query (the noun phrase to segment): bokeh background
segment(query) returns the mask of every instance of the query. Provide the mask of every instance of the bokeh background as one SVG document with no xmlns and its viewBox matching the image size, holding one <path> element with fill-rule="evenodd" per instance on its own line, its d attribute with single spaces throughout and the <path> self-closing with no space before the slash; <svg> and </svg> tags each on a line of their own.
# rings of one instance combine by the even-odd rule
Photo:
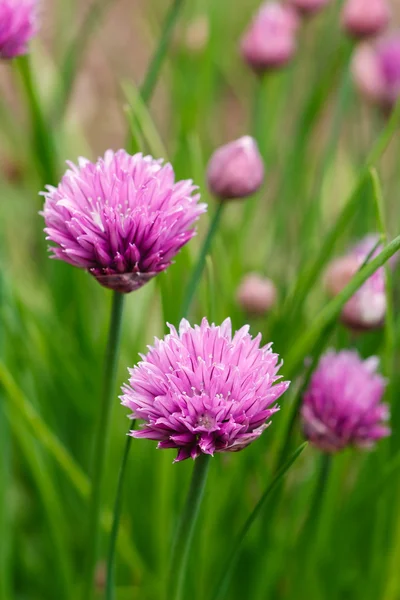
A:
<svg viewBox="0 0 400 600">
<path fill-rule="evenodd" d="M 253 334 L 260 330 L 286 360 L 328 301 L 323 282 L 324 271 L 331 257 L 343 254 L 353 241 L 379 228 L 373 187 L 368 179 L 358 192 L 354 210 L 337 229 L 327 253 L 324 241 L 334 228 L 375 139 L 386 125 L 389 115 L 364 100 L 353 85 L 349 66 L 355 45 L 341 31 L 339 15 L 341 3 L 335 0 L 300 29 L 297 55 L 288 67 L 272 74 L 261 84 L 240 58 L 238 41 L 259 3 L 254 0 L 194 0 L 188 2 L 177 25 L 157 89 L 148 111 L 136 97 L 155 47 L 168 6 L 167 0 L 113 0 L 105 4 L 84 46 L 65 112 L 61 106 L 63 67 L 91 4 L 87 1 L 42 1 L 40 34 L 32 45 L 32 61 L 42 103 L 57 144 L 60 173 L 65 159 L 96 158 L 108 148 L 124 147 L 127 129 L 127 105 L 136 102 L 141 131 L 141 150 L 172 161 L 178 177 L 193 178 L 213 212 L 215 204 L 205 185 L 205 168 L 211 152 L 221 144 L 248 133 L 256 136 L 267 167 L 265 187 L 252 200 L 228 206 L 190 316 L 196 323 L 204 314 L 217 322 L 230 315 L 236 328 L 248 320 L 236 301 L 236 288 L 245 274 L 253 270 L 271 278 L 279 289 L 279 305 L 266 317 L 250 320 Z M 29 116 L 17 71 L 9 64 L 0 65 L 0 278 L 1 342 L 0 381 L 0 598 L 5 600 L 74 599 L 79 585 L 80 567 L 84 557 L 91 442 L 96 419 L 111 296 L 84 272 L 47 259 L 39 192 L 45 185 L 31 141 Z M 248 537 L 227 598 L 248 598 L 397 600 L 400 596 L 399 454 L 400 450 L 398 284 L 393 277 L 395 315 L 388 328 L 357 334 L 336 322 L 320 335 L 318 351 L 328 346 L 357 348 L 363 356 L 379 354 L 390 383 L 387 400 L 392 403 L 393 435 L 372 454 L 347 451 L 335 457 L 321 508 L 309 524 L 322 456 L 309 447 Z M 172 466 L 173 453 L 156 451 L 154 443 L 136 441 L 131 452 L 118 548 L 117 599 L 158 600 L 162 597 L 172 538 L 192 467 L 190 461 Z M 292 389 L 282 400 L 282 411 L 262 438 L 242 453 L 215 457 L 195 539 L 185 599 L 208 600 L 232 540 L 269 480 L 296 395 L 304 379 L 304 362 L 316 355 L 316 345 L 291 366 Z M 119 385 L 155 335 L 163 335 L 166 321 L 177 323 L 185 285 L 207 228 L 207 216 L 199 224 L 199 235 L 167 272 L 128 298 L 118 379 Z M 103 517 L 103 536 L 96 581 L 98 597 L 102 598 L 107 534 L 128 422 L 116 390 Z M 398 133 L 378 165 L 383 190 L 388 239 L 398 235 L 399 215 Z M 294 287 L 316 256 L 321 263 L 295 312 L 289 311 Z M 392 30 L 400 24 L 400 4 L 393 0 Z M 297 425 L 293 434 L 292 448 L 303 439 Z"/>
</svg>

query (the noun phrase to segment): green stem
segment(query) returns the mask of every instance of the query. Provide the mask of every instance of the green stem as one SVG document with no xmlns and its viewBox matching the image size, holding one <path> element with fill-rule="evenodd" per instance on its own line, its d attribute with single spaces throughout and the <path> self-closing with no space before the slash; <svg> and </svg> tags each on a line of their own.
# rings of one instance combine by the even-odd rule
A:
<svg viewBox="0 0 400 600">
<path fill-rule="evenodd" d="M 300 567 L 302 575 L 300 579 L 306 587 L 309 582 L 309 577 L 312 573 L 313 559 L 317 547 L 318 539 L 319 523 L 323 506 L 328 480 L 332 465 L 332 455 L 324 453 L 320 456 L 319 471 L 316 485 L 307 518 L 298 541 L 298 547 L 301 551 L 302 560 L 300 562 Z"/>
<path fill-rule="evenodd" d="M 111 411 L 114 397 L 121 332 L 124 299 L 124 295 L 114 291 L 110 327 L 105 359 L 103 389 L 101 405 L 94 446 L 92 487 L 89 508 L 89 519 L 85 568 L 83 581 L 82 600 L 90 600 L 93 593 L 93 579 L 99 541 L 100 519 L 101 499 L 104 475 L 105 460 L 107 453 L 111 420 Z"/>
<path fill-rule="evenodd" d="M 210 463 L 210 455 L 201 454 L 195 461 L 191 483 L 185 507 L 178 526 L 172 556 L 167 593 L 168 600 L 182 600 L 183 594 L 183 590 L 189 554 L 192 542 L 194 530 L 204 492 L 206 480 Z"/>
<path fill-rule="evenodd" d="M 115 502 L 113 512 L 113 519 L 110 537 L 110 543 L 107 564 L 106 595 L 106 600 L 113 600 L 114 596 L 114 568 L 115 556 L 122 503 L 123 491 L 125 479 L 127 462 L 132 442 L 132 436 L 128 433 L 119 474 Z M 130 432 L 135 426 L 135 419 L 130 426 Z"/>
<path fill-rule="evenodd" d="M 235 563 L 242 546 L 244 540 L 251 527 L 259 515 L 270 495 L 290 467 L 300 455 L 306 447 L 308 443 L 303 443 L 293 454 L 285 464 L 281 467 L 267 487 L 254 509 L 246 521 L 235 541 L 233 548 L 223 569 L 223 574 L 216 588 L 215 592 L 212 596 L 212 600 L 222 600 L 225 596 Z"/>
<path fill-rule="evenodd" d="M 181 311 L 182 316 L 185 318 L 187 317 L 199 282 L 203 272 L 207 256 L 210 250 L 214 236 L 219 226 L 224 206 L 224 202 L 219 202 L 211 222 L 196 265 L 192 273 L 187 289 Z"/>
<path fill-rule="evenodd" d="M 168 12 L 164 22 L 158 44 L 143 82 L 140 88 L 140 92 L 142 99 L 145 104 L 149 104 L 155 89 L 156 85 L 168 48 L 172 34 L 174 28 L 184 4 L 184 0 L 174 0 Z M 136 149 L 134 137 L 130 134 L 127 145 L 128 150 L 133 153 Z"/>
<path fill-rule="evenodd" d="M 43 186 L 46 184 L 56 185 L 58 179 L 57 158 L 56 149 L 50 128 L 48 124 L 42 108 L 35 80 L 33 76 L 29 55 L 25 55 L 16 59 L 15 62 L 19 72 L 25 93 L 30 114 L 33 139 L 33 156 L 37 164 Z"/>
<path fill-rule="evenodd" d="M 398 236 L 383 249 L 381 253 L 359 271 L 357 273 L 343 290 L 324 307 L 310 325 L 305 333 L 298 341 L 295 347 L 289 351 L 286 360 L 286 372 L 292 374 L 296 368 L 307 354 L 311 351 L 313 346 L 323 331 L 337 316 L 344 305 L 370 276 L 379 268 L 385 264 L 400 248 L 400 236 Z"/>
</svg>

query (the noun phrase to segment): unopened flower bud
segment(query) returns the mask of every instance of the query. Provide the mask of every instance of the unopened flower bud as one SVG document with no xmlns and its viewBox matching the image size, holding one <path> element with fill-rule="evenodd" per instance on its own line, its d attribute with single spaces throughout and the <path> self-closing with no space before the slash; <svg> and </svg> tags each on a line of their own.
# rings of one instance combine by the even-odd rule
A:
<svg viewBox="0 0 400 600">
<path fill-rule="evenodd" d="M 299 11 L 301 13 L 306 16 L 307 15 L 311 15 L 317 12 L 323 8 L 328 4 L 330 0 L 289 0 L 289 4 Z"/>
<path fill-rule="evenodd" d="M 261 73 L 271 69 L 282 67 L 292 59 L 296 51 L 296 34 L 298 26 L 298 18 L 295 11 L 289 6 L 275 2 L 263 4 L 244 35 L 241 42 L 241 52 L 244 59 L 256 72 Z"/>
<path fill-rule="evenodd" d="M 381 327 L 384 323 L 386 311 L 385 276 L 383 268 L 379 268 L 355 293 L 344 306 L 341 313 L 341 321 L 350 328 L 356 330 L 367 330 Z M 377 246 L 378 236 L 370 234 L 352 248 L 349 254 L 332 262 L 327 272 L 325 280 L 326 289 L 331 296 L 337 296 L 350 281 L 361 267 L 373 250 L 371 258 L 375 257 L 382 249 L 381 245 Z M 393 258 L 389 264 L 393 267 L 397 258 Z"/>
<path fill-rule="evenodd" d="M 188 24 L 187 28 L 184 35 L 184 45 L 187 50 L 192 53 L 195 54 L 202 52 L 208 44 L 210 32 L 209 21 L 206 15 L 200 15 Z"/>
<path fill-rule="evenodd" d="M 246 136 L 229 143 L 217 149 L 211 157 L 208 165 L 207 174 L 208 186 L 212 194 L 221 200 L 236 199 L 243 198 L 251 195 L 258 191 L 264 180 L 264 165 L 255 140 L 251 136 Z"/>
<path fill-rule="evenodd" d="M 355 51 L 352 62 L 352 72 L 355 83 L 361 93 L 365 95 L 368 100 L 381 105 L 385 109 L 391 109 L 396 102 L 400 94 L 400 35 L 396 34 L 381 40 L 375 44 L 361 44 Z"/>
<path fill-rule="evenodd" d="M 355 0 L 347 0 L 343 8 L 341 18 L 343 27 L 348 34 L 353 37 L 358 38 L 368 37 L 377 35 L 384 31 L 389 24 L 391 13 L 388 0 Z"/>
<path fill-rule="evenodd" d="M 250 273 L 244 277 L 237 290 L 237 302 L 244 312 L 250 315 L 257 316 L 261 316 L 270 311 L 275 306 L 277 299 L 277 291 L 274 283 L 269 279 L 254 273 Z"/>
</svg>

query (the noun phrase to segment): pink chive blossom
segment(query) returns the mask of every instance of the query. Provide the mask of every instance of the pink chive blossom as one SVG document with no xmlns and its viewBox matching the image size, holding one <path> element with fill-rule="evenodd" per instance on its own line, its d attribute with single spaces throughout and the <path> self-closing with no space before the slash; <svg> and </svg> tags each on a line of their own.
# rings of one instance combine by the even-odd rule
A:
<svg viewBox="0 0 400 600">
<path fill-rule="evenodd" d="M 295 10 L 287 5 L 280 4 L 276 2 L 267 2 L 262 5 L 241 40 L 241 53 L 243 58 L 256 72 L 260 73 L 286 65 L 294 56 L 297 46 L 296 37 L 299 21 Z"/>
<path fill-rule="evenodd" d="M 207 181 L 210 192 L 220 200 L 238 199 L 250 196 L 258 191 L 264 180 L 264 164 L 256 142 L 251 136 L 244 136 L 217 149 L 211 157 L 207 169 Z"/>
<path fill-rule="evenodd" d="M 28 44 L 32 37 L 36 34 L 37 28 L 37 10 L 38 0 L 0 0 L 0 58 L 5 59 L 10 59 L 27 53 L 28 49 Z"/>
<path fill-rule="evenodd" d="M 372 102 L 380 105 L 385 109 L 391 109 L 396 102 L 400 94 L 400 31 L 387 37 L 381 39 L 374 44 L 366 43 L 360 44 L 355 51 L 352 61 L 352 72 L 355 83 L 359 90 L 366 98 Z"/>
<path fill-rule="evenodd" d="M 168 267 L 177 253 L 195 234 L 193 226 L 201 214 L 206 211 L 206 205 L 198 203 L 200 195 L 193 192 L 197 189 L 190 180 L 176 182 L 172 166 L 141 154 L 130 155 L 123 150 L 116 152 L 109 150 L 95 164 L 81 157 L 77 166 L 71 163 L 58 187 L 47 186 L 43 215 L 45 220 L 47 239 L 56 245 L 49 247 L 53 257 L 87 270 L 105 287 L 124 293 L 138 289 L 153 277 Z"/>
<path fill-rule="evenodd" d="M 385 272 L 382 266 L 366 281 L 345 305 L 342 310 L 341 317 L 342 322 L 349 327 L 356 330 L 364 330 L 378 328 L 383 325 L 386 313 Z M 329 294 L 334 297 L 348 284 L 372 252 L 371 259 L 378 255 L 382 251 L 382 246 L 377 244 L 379 236 L 375 234 L 370 234 L 350 250 L 347 255 L 333 261 L 327 272 L 326 279 L 326 286 Z M 397 257 L 389 261 L 392 268 L 397 261 Z"/>
<path fill-rule="evenodd" d="M 331 350 L 322 357 L 305 394 L 301 412 L 302 423 L 305 437 L 319 449 L 328 453 L 334 453 L 348 447 L 371 448 L 380 439 L 390 435 L 390 430 L 386 423 L 389 418 L 388 406 L 382 402 L 386 381 L 377 371 L 379 361 L 375 356 L 363 361 L 357 352 L 347 350 L 336 353 Z"/>
<path fill-rule="evenodd" d="M 248 273 L 242 280 L 238 288 L 236 295 L 237 301 L 242 310 L 247 314 L 254 316 L 261 316 L 266 314 L 276 305 L 277 299 L 277 290 L 275 284 L 271 280 L 256 273 Z"/>
<path fill-rule="evenodd" d="M 377 35 L 383 32 L 387 27 L 390 21 L 391 12 L 388 0 L 368 0 L 367 4 L 365 0 L 347 0 L 344 4 L 341 17 L 342 25 L 346 32 L 351 36 L 357 38 L 363 38 Z"/>
<path fill-rule="evenodd" d="M 158 441 L 158 448 L 172 448 L 177 450 L 176 462 L 189 458 L 195 459 L 202 453 L 212 455 L 217 452 L 239 451 L 258 438 L 270 424 L 269 418 L 280 409 L 275 402 L 288 388 L 289 382 L 276 382 L 281 378 L 278 374 L 281 365 L 278 355 L 273 353 L 270 344 L 260 348 L 261 334 L 253 339 L 249 333 L 249 326 L 244 326 L 232 336 L 231 320 L 227 318 L 219 327 L 203 319 L 201 325 L 193 327 L 183 318 L 178 331 L 170 325 L 170 333 L 162 340 L 157 339 L 139 364 L 129 371 L 130 375 L 129 384 L 123 386 L 122 404 L 132 410 L 132 417 L 143 420 L 144 424 L 141 430 L 130 432 L 133 437 Z"/>
<path fill-rule="evenodd" d="M 289 0 L 289 4 L 299 11 L 301 13 L 306 16 L 311 15 L 317 12 L 325 7 L 331 0 Z"/>
</svg>

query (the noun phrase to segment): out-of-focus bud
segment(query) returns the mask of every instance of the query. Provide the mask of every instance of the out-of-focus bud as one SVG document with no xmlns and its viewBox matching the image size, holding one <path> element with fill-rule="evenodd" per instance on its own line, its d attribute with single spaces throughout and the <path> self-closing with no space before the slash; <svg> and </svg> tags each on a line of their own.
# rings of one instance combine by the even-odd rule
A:
<svg viewBox="0 0 400 600">
<path fill-rule="evenodd" d="M 255 140 L 249 136 L 244 136 L 217 149 L 211 157 L 208 165 L 207 174 L 208 186 L 212 194 L 221 200 L 238 199 L 246 197 L 251 195 L 258 191 L 262 184 L 264 179 L 264 165 Z"/>
<path fill-rule="evenodd" d="M 241 41 L 241 51 L 243 58 L 255 72 L 261 73 L 284 66 L 292 59 L 296 51 L 296 34 L 299 22 L 296 12 L 293 8 L 287 5 L 282 5 L 276 2 L 263 4 L 245 33 Z"/>
<path fill-rule="evenodd" d="M 341 321 L 347 326 L 355 330 L 365 330 L 378 328 L 383 325 L 386 312 L 385 275 L 383 268 L 379 268 L 359 289 L 344 306 L 341 313 Z M 353 247 L 348 255 L 333 261 L 327 271 L 325 281 L 326 289 L 331 296 L 336 296 L 350 281 L 363 264 L 372 251 L 372 259 L 383 249 L 377 243 L 379 236 L 370 234 Z M 393 268 L 397 259 L 395 257 L 389 264 Z"/>
<path fill-rule="evenodd" d="M 244 277 L 239 286 L 237 292 L 237 301 L 242 310 L 249 315 L 256 316 L 261 316 L 267 313 L 276 305 L 277 297 L 277 291 L 274 283 L 269 279 L 261 276 L 255 273 L 249 273 Z"/>
<path fill-rule="evenodd" d="M 353 78 L 357 87 L 366 98 L 374 103 L 380 104 L 385 109 L 391 109 L 396 102 L 400 94 L 400 34 L 398 33 L 381 40 L 375 44 L 360 44 L 355 51 L 352 61 L 352 70 Z"/>
<path fill-rule="evenodd" d="M 194 54 L 197 54 L 203 51 L 206 47 L 208 43 L 210 34 L 209 21 L 206 15 L 199 15 L 189 23 L 183 37 L 183 44 L 186 50 Z"/>
<path fill-rule="evenodd" d="M 343 8 L 341 18 L 343 29 L 351 36 L 357 38 L 363 38 L 377 35 L 383 32 L 387 27 L 390 21 L 391 13 L 388 0 L 355 0 L 347 0 Z"/>
<path fill-rule="evenodd" d="M 330 0 L 289 0 L 289 4 L 292 6 L 305 16 L 311 15 L 317 12 L 323 8 L 328 4 Z"/>
<path fill-rule="evenodd" d="M 340 292 L 350 281 L 360 267 L 360 263 L 357 257 L 352 255 L 341 257 L 332 261 L 327 270 L 325 277 L 325 286 L 329 295 L 333 297 L 340 293 Z"/>
</svg>

